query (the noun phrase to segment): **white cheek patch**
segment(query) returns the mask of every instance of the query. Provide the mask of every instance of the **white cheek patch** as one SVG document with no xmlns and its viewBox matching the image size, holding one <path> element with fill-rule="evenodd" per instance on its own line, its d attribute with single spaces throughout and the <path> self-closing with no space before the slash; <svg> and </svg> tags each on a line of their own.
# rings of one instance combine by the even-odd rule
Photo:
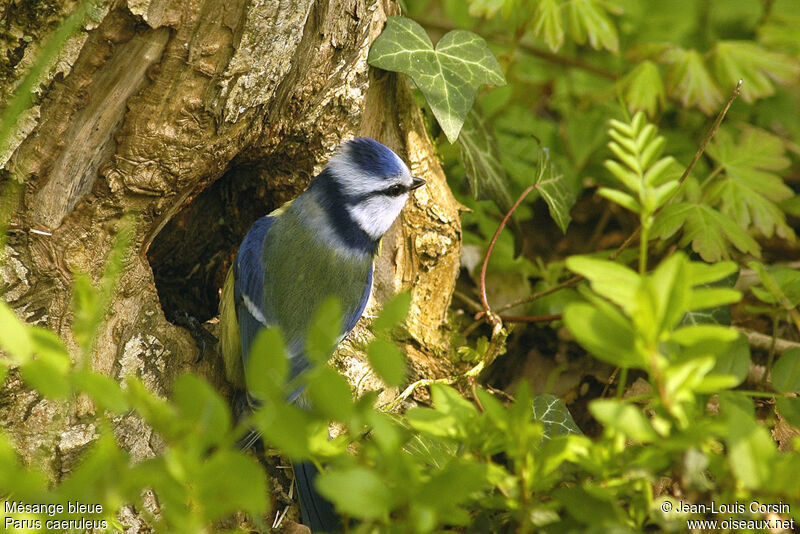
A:
<svg viewBox="0 0 800 534">
<path fill-rule="evenodd" d="M 348 212 L 361 229 L 368 234 L 371 238 L 376 240 L 380 239 L 389 228 L 400 213 L 408 197 L 408 193 L 395 197 L 391 197 L 383 195 L 376 195 L 365 200 L 356 205 L 348 206 Z"/>
</svg>

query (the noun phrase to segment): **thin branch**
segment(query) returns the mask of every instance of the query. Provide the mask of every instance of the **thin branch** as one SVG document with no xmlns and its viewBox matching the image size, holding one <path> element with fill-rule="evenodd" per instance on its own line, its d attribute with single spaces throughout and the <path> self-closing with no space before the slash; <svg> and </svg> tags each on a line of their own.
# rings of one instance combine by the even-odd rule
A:
<svg viewBox="0 0 800 534">
<path fill-rule="evenodd" d="M 465 304 L 473 313 L 477 313 L 482 312 L 483 309 L 480 303 L 479 303 L 466 294 L 458 290 L 453 290 L 453 296 Z"/>
<path fill-rule="evenodd" d="M 800 343 L 793 341 L 780 338 L 775 338 L 771 336 L 749 329 L 737 327 L 737 330 L 743 334 L 747 339 L 750 346 L 757 349 L 768 351 L 773 347 L 773 339 L 774 341 L 774 352 L 781 355 L 791 349 L 795 349 L 800 348 Z"/>
<path fill-rule="evenodd" d="M 510 218 L 519 205 L 535 187 L 535 183 L 526 188 L 503 218 L 491 240 L 483 261 L 480 274 L 480 295 L 484 313 L 490 317 L 493 316 L 486 294 L 486 273 L 489 261 L 500 234 L 508 222 Z"/>
<path fill-rule="evenodd" d="M 551 315 L 529 316 L 517 316 L 499 315 L 500 319 L 505 323 L 525 323 L 548 322 L 556 320 L 560 320 L 562 318 L 562 314 L 555 314 Z"/>
<path fill-rule="evenodd" d="M 737 84 L 725 105 L 716 118 L 710 129 L 706 134 L 702 142 L 689 165 L 685 170 L 679 181 L 682 184 L 689 175 L 700 158 L 722 122 L 735 99 L 739 96 L 742 86 L 744 80 L 740 79 Z M 677 194 L 677 189 L 673 194 Z"/>
</svg>

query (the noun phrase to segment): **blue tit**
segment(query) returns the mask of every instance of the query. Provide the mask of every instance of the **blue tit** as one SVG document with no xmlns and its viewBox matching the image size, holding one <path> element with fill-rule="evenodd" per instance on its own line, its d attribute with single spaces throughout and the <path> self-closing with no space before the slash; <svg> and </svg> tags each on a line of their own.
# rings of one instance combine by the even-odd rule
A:
<svg viewBox="0 0 800 534">
<path fill-rule="evenodd" d="M 220 306 L 220 340 L 228 378 L 237 388 L 244 389 L 248 353 L 258 330 L 266 326 L 279 326 L 286 344 L 291 380 L 308 368 L 309 363 L 303 351 L 309 323 L 319 305 L 330 296 L 338 297 L 344 317 L 340 340 L 353 328 L 363 313 L 371 291 L 374 258 L 381 238 L 402 211 L 411 191 L 425 184 L 424 180 L 412 176 L 406 164 L 389 148 L 371 138 L 356 138 L 341 145 L 320 174 L 315 177 L 306 191 L 290 203 L 255 222 L 244 238 L 224 284 Z M 317 494 L 313 486 L 316 469 L 308 462 L 294 465 L 303 521 L 313 531 L 338 529 L 338 520 L 330 503 Z M 289 395 L 290 402 L 297 401 L 302 392 L 298 389 Z M 257 435 L 243 446 L 252 445 Z"/>
</svg>

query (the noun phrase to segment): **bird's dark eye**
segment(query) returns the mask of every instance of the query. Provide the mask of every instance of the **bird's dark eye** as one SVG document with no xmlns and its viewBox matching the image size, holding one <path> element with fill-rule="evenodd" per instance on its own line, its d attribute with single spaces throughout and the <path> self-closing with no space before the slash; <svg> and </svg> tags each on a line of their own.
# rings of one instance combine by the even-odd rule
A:
<svg viewBox="0 0 800 534">
<path fill-rule="evenodd" d="M 385 190 L 385 194 L 395 197 L 401 195 L 407 191 L 406 187 L 400 184 L 396 184 L 391 186 Z"/>
</svg>

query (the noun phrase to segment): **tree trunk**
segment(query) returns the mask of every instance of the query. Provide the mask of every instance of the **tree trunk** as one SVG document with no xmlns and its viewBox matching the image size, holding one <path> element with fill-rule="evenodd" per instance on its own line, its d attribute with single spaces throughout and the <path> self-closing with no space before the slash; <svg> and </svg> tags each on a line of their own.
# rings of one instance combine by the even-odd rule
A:
<svg viewBox="0 0 800 534">
<path fill-rule="evenodd" d="M 255 219 L 302 192 L 341 141 L 356 135 L 372 136 L 396 150 L 429 185 L 415 192 L 400 220 L 384 239 L 377 265 L 372 300 L 380 303 L 399 290 L 412 289 L 407 348 L 413 376 L 440 376 L 446 372 L 446 313 L 458 268 L 460 245 L 458 206 L 450 192 L 405 79 L 367 67 L 367 52 L 397 4 L 386 0 L 125 0 L 109 2 L 89 26 L 70 39 L 34 96 L 34 107 L 26 112 L 9 152 L 0 156 L 5 165 L 2 181 L 24 181 L 0 269 L 0 294 L 26 321 L 51 328 L 74 348 L 69 328 L 72 272 L 79 269 L 98 279 L 124 213 L 135 214 L 135 237 L 93 355 L 94 368 L 120 380 L 130 373 L 141 377 L 151 390 L 167 397 L 175 374 L 190 370 L 201 373 L 225 393 L 224 373 L 216 353 L 199 358 L 199 348 L 188 332 L 167 320 L 187 314 L 204 322 L 216 316 L 219 288 L 243 235 Z M 13 436 L 24 459 L 47 465 L 54 481 L 69 471 L 79 453 L 94 438 L 91 403 L 78 400 L 67 405 L 48 401 L 25 387 L 13 372 L 0 393 L 0 422 Z M 8 2 L 2 9 L 0 98 L 7 99 L 53 28 L 77 3 L 63 0 L 54 3 Z M 158 440 L 133 414 L 116 419 L 116 436 L 137 460 L 158 452 Z M 375 387 L 377 382 L 356 350 L 340 350 L 335 362 L 359 391 Z M 361 325 L 354 338 L 368 335 Z"/>
</svg>

